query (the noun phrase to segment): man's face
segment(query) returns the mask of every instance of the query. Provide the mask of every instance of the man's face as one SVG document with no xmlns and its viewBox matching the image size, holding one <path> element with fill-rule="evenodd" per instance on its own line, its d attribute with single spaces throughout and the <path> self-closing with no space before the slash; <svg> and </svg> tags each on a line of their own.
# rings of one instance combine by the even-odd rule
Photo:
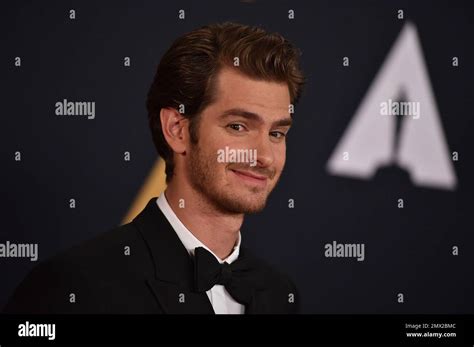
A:
<svg viewBox="0 0 474 347">
<path fill-rule="evenodd" d="M 286 135 L 292 122 L 289 111 L 290 97 L 287 84 L 253 80 L 241 74 L 236 69 L 224 68 L 218 73 L 215 102 L 210 105 L 202 112 L 198 129 L 198 143 L 190 146 L 187 174 L 192 187 L 199 192 L 220 211 L 227 213 L 254 213 L 262 210 L 270 193 L 276 185 L 284 166 L 286 157 Z"/>
</svg>

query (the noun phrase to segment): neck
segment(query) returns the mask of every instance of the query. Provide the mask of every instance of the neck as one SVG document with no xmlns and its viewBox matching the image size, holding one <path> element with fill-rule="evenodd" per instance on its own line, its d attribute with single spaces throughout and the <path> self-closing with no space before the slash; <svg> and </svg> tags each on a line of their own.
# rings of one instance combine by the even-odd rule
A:
<svg viewBox="0 0 474 347">
<path fill-rule="evenodd" d="M 207 198 L 193 189 L 189 185 L 178 183 L 178 177 L 173 177 L 173 179 L 166 188 L 165 195 L 170 206 L 176 215 L 191 233 L 221 259 L 227 258 L 232 252 L 237 241 L 240 228 L 243 222 L 244 214 L 237 214 L 225 213 L 217 210 Z"/>
</svg>

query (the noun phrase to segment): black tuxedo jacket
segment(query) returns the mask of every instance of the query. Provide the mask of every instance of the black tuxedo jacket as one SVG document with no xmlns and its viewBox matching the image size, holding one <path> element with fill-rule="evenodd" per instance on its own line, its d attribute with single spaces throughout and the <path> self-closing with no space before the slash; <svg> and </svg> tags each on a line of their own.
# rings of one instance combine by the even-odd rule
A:
<svg viewBox="0 0 474 347">
<path fill-rule="evenodd" d="M 50 259 L 41 263 L 33 269 L 15 291 L 4 309 L 4 313 L 119 313 L 142 314 L 169 313 L 214 314 L 213 308 L 206 293 L 193 292 L 193 261 L 170 224 L 156 204 L 156 198 L 152 198 L 144 209 L 131 223 L 116 228 Z M 256 291 L 250 304 L 246 306 L 245 313 L 249 314 L 264 313 L 297 313 L 299 299 L 294 285 L 290 279 L 259 259 L 250 254 L 248 250 L 241 246 L 240 254 L 252 257 L 264 268 L 264 281 L 268 284 L 267 289 Z"/>
</svg>

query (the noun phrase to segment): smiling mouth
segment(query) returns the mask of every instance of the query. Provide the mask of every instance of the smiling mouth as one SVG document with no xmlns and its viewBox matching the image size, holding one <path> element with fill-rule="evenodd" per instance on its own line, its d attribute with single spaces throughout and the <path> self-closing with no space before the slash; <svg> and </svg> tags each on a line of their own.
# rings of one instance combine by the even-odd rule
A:
<svg viewBox="0 0 474 347">
<path fill-rule="evenodd" d="M 238 177 L 246 182 L 254 185 L 265 186 L 267 182 L 268 178 L 268 177 L 260 175 L 259 175 L 246 171 L 235 170 L 231 169 L 232 172 Z"/>
</svg>

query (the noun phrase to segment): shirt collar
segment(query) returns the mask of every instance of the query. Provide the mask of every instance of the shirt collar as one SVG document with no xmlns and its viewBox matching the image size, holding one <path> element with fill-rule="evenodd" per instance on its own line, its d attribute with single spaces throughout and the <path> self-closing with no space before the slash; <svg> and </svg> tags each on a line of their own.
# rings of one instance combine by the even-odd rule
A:
<svg viewBox="0 0 474 347">
<path fill-rule="evenodd" d="M 177 235 L 190 255 L 194 256 L 194 249 L 197 247 L 202 247 L 209 251 L 220 263 L 226 262 L 230 264 L 238 258 L 240 249 L 241 239 L 241 235 L 240 230 L 238 234 L 238 239 L 234 247 L 232 252 L 226 259 L 222 260 L 218 257 L 205 245 L 198 239 L 194 236 L 190 230 L 186 228 L 176 215 L 169 204 L 167 200 L 164 192 L 159 195 L 156 201 L 158 206 L 169 222 L 175 231 Z"/>
</svg>

